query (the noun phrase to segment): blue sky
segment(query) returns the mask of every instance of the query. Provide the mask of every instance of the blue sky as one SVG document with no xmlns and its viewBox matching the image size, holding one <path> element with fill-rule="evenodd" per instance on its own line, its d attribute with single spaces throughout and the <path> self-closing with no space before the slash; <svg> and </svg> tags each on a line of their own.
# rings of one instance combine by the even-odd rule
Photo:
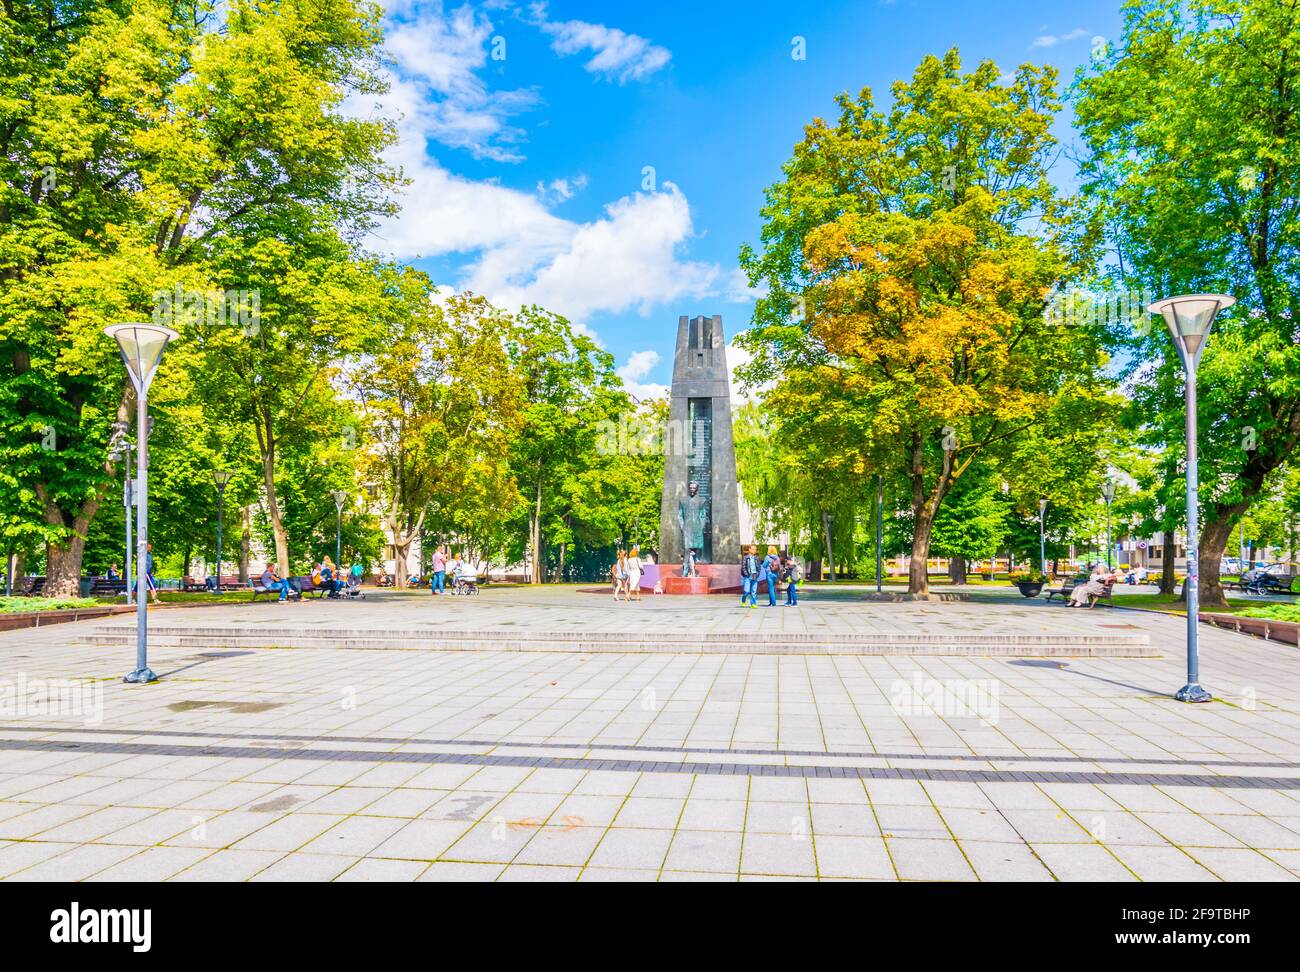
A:
<svg viewBox="0 0 1300 972">
<path fill-rule="evenodd" d="M 1067 82 L 1097 41 L 1119 35 L 1119 0 L 967 3 L 938 0 L 775 2 L 675 2 L 621 4 L 552 0 L 545 4 L 497 0 L 463 4 L 436 0 L 385 0 L 392 91 L 374 108 L 399 122 L 399 143 L 392 154 L 411 180 L 400 217 L 380 228 L 370 245 L 379 252 L 413 263 L 449 288 L 473 290 L 509 307 L 536 301 L 590 331 L 612 353 L 633 391 L 650 395 L 669 380 L 677 316 L 722 313 L 729 337 L 748 325 L 752 303 L 736 260 L 742 242 L 757 242 L 762 196 L 813 116 L 833 116 L 835 93 L 868 85 L 885 105 L 892 80 L 909 76 L 923 55 L 958 46 L 968 67 L 990 57 L 1006 72 L 1026 61 L 1055 65 Z M 1058 182 L 1072 186 L 1073 164 L 1062 160 Z M 795 38 L 803 38 L 804 59 L 794 58 Z M 1057 134 L 1069 139 L 1068 111 Z"/>
</svg>

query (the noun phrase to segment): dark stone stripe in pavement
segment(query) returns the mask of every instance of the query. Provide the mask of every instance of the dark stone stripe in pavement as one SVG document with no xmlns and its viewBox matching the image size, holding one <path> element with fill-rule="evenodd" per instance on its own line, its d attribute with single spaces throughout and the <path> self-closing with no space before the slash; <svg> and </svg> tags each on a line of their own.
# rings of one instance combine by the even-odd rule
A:
<svg viewBox="0 0 1300 972">
<path fill-rule="evenodd" d="M 839 751 L 706 747 L 679 747 L 632 744 L 539 742 L 471 739 L 427 739 L 407 737 L 371 737 L 249 733 L 245 734 L 135 728 L 119 729 L 79 727 L 0 726 L 0 733 L 70 733 L 80 735 L 128 735 L 154 737 L 276 740 L 282 742 L 350 743 L 483 748 L 569 750 L 603 753 L 616 752 L 691 754 L 730 756 L 774 756 L 784 758 L 880 759 L 955 762 L 1006 763 L 1083 763 L 1210 767 L 1300 769 L 1300 762 L 1244 760 L 1191 760 L 1149 757 L 987 755 L 969 754 L 937 754 L 857 750 Z"/>
<path fill-rule="evenodd" d="M 213 756 L 224 759 L 293 760 L 387 763 L 448 764 L 591 770 L 746 776 L 819 777 L 824 767 L 764 764 L 758 765 L 712 762 L 672 762 L 591 760 L 580 757 L 523 757 L 482 754 L 451 754 L 434 752 L 318 751 L 307 749 L 272 749 L 261 747 L 208 747 L 143 745 L 119 742 L 84 742 L 55 744 L 39 740 L 0 740 L 0 751 L 39 752 L 54 750 L 119 755 Z M 1097 772 L 1079 774 L 1042 771 L 1001 772 L 952 770 L 940 778 L 935 771 L 922 768 L 844 767 L 850 776 L 884 780 L 1053 783 L 1082 781 L 1098 785 L 1147 784 L 1224 788 L 1263 788 L 1300 791 L 1300 778 L 1274 777 L 1159 775 Z"/>
</svg>

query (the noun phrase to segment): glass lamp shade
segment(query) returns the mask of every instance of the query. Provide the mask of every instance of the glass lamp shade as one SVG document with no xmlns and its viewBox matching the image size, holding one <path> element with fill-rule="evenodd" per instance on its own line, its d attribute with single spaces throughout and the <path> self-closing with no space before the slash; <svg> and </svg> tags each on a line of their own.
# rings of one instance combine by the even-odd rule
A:
<svg viewBox="0 0 1300 972">
<path fill-rule="evenodd" d="M 1039 504 L 1040 512 L 1040 516 L 1044 513 L 1049 501 L 1045 499 L 1040 499 Z"/>
<path fill-rule="evenodd" d="M 349 495 L 345 491 L 339 490 L 334 490 L 332 494 L 337 506 L 341 508 L 345 503 Z"/>
<path fill-rule="evenodd" d="M 1104 500 L 1108 503 L 1113 501 L 1116 491 L 1116 486 L 1114 480 L 1106 480 L 1102 487 L 1102 495 Z"/>
<path fill-rule="evenodd" d="M 1234 297 L 1221 294 L 1193 294 L 1171 297 L 1151 304 L 1148 308 L 1149 313 L 1158 313 L 1164 318 L 1186 363 L 1191 365 L 1199 358 L 1218 312 L 1236 303 Z"/>
<path fill-rule="evenodd" d="M 214 470 L 212 473 L 213 481 L 219 490 L 224 489 L 233 474 L 231 471 L 223 470 Z"/>
<path fill-rule="evenodd" d="M 125 364 L 138 393 L 143 393 L 148 387 L 156 371 L 168 343 L 178 337 L 178 333 L 170 328 L 148 323 L 125 323 L 106 327 L 103 332 L 116 340 Z"/>
</svg>

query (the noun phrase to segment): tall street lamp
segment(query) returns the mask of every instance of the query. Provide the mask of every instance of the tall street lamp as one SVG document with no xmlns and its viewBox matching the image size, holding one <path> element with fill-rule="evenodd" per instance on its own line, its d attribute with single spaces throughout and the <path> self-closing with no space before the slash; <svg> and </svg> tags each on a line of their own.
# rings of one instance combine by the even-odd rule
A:
<svg viewBox="0 0 1300 972">
<path fill-rule="evenodd" d="M 1111 531 L 1111 507 L 1116 491 L 1116 484 L 1113 478 L 1108 476 L 1102 487 L 1102 497 L 1106 504 L 1107 516 L 1107 565 L 1108 571 L 1112 566 L 1112 551 L 1113 545 Z"/>
<path fill-rule="evenodd" d="M 1186 373 L 1185 391 L 1186 407 L 1186 545 L 1187 651 L 1188 667 L 1187 684 L 1175 694 L 1175 699 L 1186 702 L 1206 702 L 1213 698 L 1200 684 L 1197 646 L 1199 594 L 1197 420 L 1196 371 L 1212 326 L 1219 311 L 1235 303 L 1233 296 L 1218 294 L 1194 294 L 1171 297 L 1149 305 L 1148 312 L 1162 316 L 1169 328 Z"/>
<path fill-rule="evenodd" d="M 129 438 L 129 422 L 114 422 L 109 455 L 110 460 L 117 462 L 125 459 L 125 469 L 123 495 L 125 530 L 125 570 L 126 604 L 131 605 L 134 601 L 133 576 L 132 565 L 133 555 L 131 511 L 135 504 L 134 487 L 130 466 L 133 446 Z"/>
<path fill-rule="evenodd" d="M 227 470 L 212 470 L 213 480 L 218 492 L 218 524 L 216 562 L 216 594 L 221 592 L 223 534 L 223 521 L 224 491 L 233 473 Z"/>
<path fill-rule="evenodd" d="M 1048 503 L 1046 497 L 1039 500 L 1040 518 L 1040 570 L 1045 576 L 1047 573 L 1046 569 L 1045 550 L 1045 513 Z"/>
<path fill-rule="evenodd" d="M 882 531 L 883 511 L 883 474 L 878 474 L 877 479 L 876 512 L 876 558 L 877 592 L 882 592 L 883 565 Z"/>
<path fill-rule="evenodd" d="M 137 497 L 136 550 L 137 578 L 143 578 L 148 557 L 147 527 L 148 523 L 147 488 L 148 444 L 147 393 L 168 343 L 178 337 L 177 332 L 169 328 L 147 323 L 126 323 L 105 327 L 104 332 L 116 341 L 136 391 L 137 401 Z M 146 683 L 158 679 L 147 665 L 147 598 L 142 591 L 137 593 L 137 667 L 123 679 L 129 683 Z"/>
<path fill-rule="evenodd" d="M 343 507 L 349 495 L 344 490 L 334 490 L 332 495 L 336 504 L 337 514 L 336 537 L 336 565 L 341 566 L 341 516 Z"/>
</svg>

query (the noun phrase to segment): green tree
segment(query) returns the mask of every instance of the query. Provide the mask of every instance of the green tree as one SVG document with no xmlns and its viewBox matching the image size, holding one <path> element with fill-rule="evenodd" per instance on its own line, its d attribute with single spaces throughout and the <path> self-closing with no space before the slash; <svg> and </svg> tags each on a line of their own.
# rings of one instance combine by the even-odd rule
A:
<svg viewBox="0 0 1300 972">
<path fill-rule="evenodd" d="M 1294 204 L 1300 169 L 1300 8 L 1290 0 L 1129 0 L 1122 39 L 1095 68 L 1079 78 L 1078 125 L 1092 153 L 1083 170 L 1088 190 L 1115 246 L 1113 276 L 1130 286 L 1163 295 L 1195 291 L 1227 292 L 1240 303 L 1220 318 L 1200 366 L 1201 495 L 1205 521 L 1200 540 L 1200 599 L 1207 607 L 1225 606 L 1219 563 L 1236 522 L 1264 490 L 1268 477 L 1292 455 L 1300 439 L 1300 346 L 1296 340 L 1300 309 L 1300 212 Z M 1171 449 L 1183 449 L 1181 369 L 1163 327 L 1130 338 L 1143 361 L 1142 396 L 1159 438 Z"/>
<path fill-rule="evenodd" d="M 1049 128 L 1059 106 L 1052 69 L 1023 65 L 1007 85 L 991 61 L 964 75 L 955 49 L 942 58 L 926 57 L 910 80 L 893 85 L 894 105 L 887 114 L 876 109 L 870 91 L 837 99 L 842 113 L 836 125 L 814 119 L 763 206 L 762 254 L 745 247 L 740 256 L 752 284 L 767 284 L 768 295 L 757 302 L 753 327 L 741 340 L 755 354 L 746 376 L 751 382 L 776 381 L 767 401 L 782 423 L 793 420 L 822 459 L 816 468 L 861 473 L 880 469 L 908 477 L 912 533 L 909 591 L 925 593 L 935 517 L 955 483 L 983 456 L 1006 448 L 1050 411 L 1056 398 L 1099 383 L 1103 358 L 1094 332 L 1053 327 L 1043 319 L 1048 294 L 1075 268 L 1069 208 L 1058 199 L 1046 173 L 1055 144 Z"/>
</svg>

